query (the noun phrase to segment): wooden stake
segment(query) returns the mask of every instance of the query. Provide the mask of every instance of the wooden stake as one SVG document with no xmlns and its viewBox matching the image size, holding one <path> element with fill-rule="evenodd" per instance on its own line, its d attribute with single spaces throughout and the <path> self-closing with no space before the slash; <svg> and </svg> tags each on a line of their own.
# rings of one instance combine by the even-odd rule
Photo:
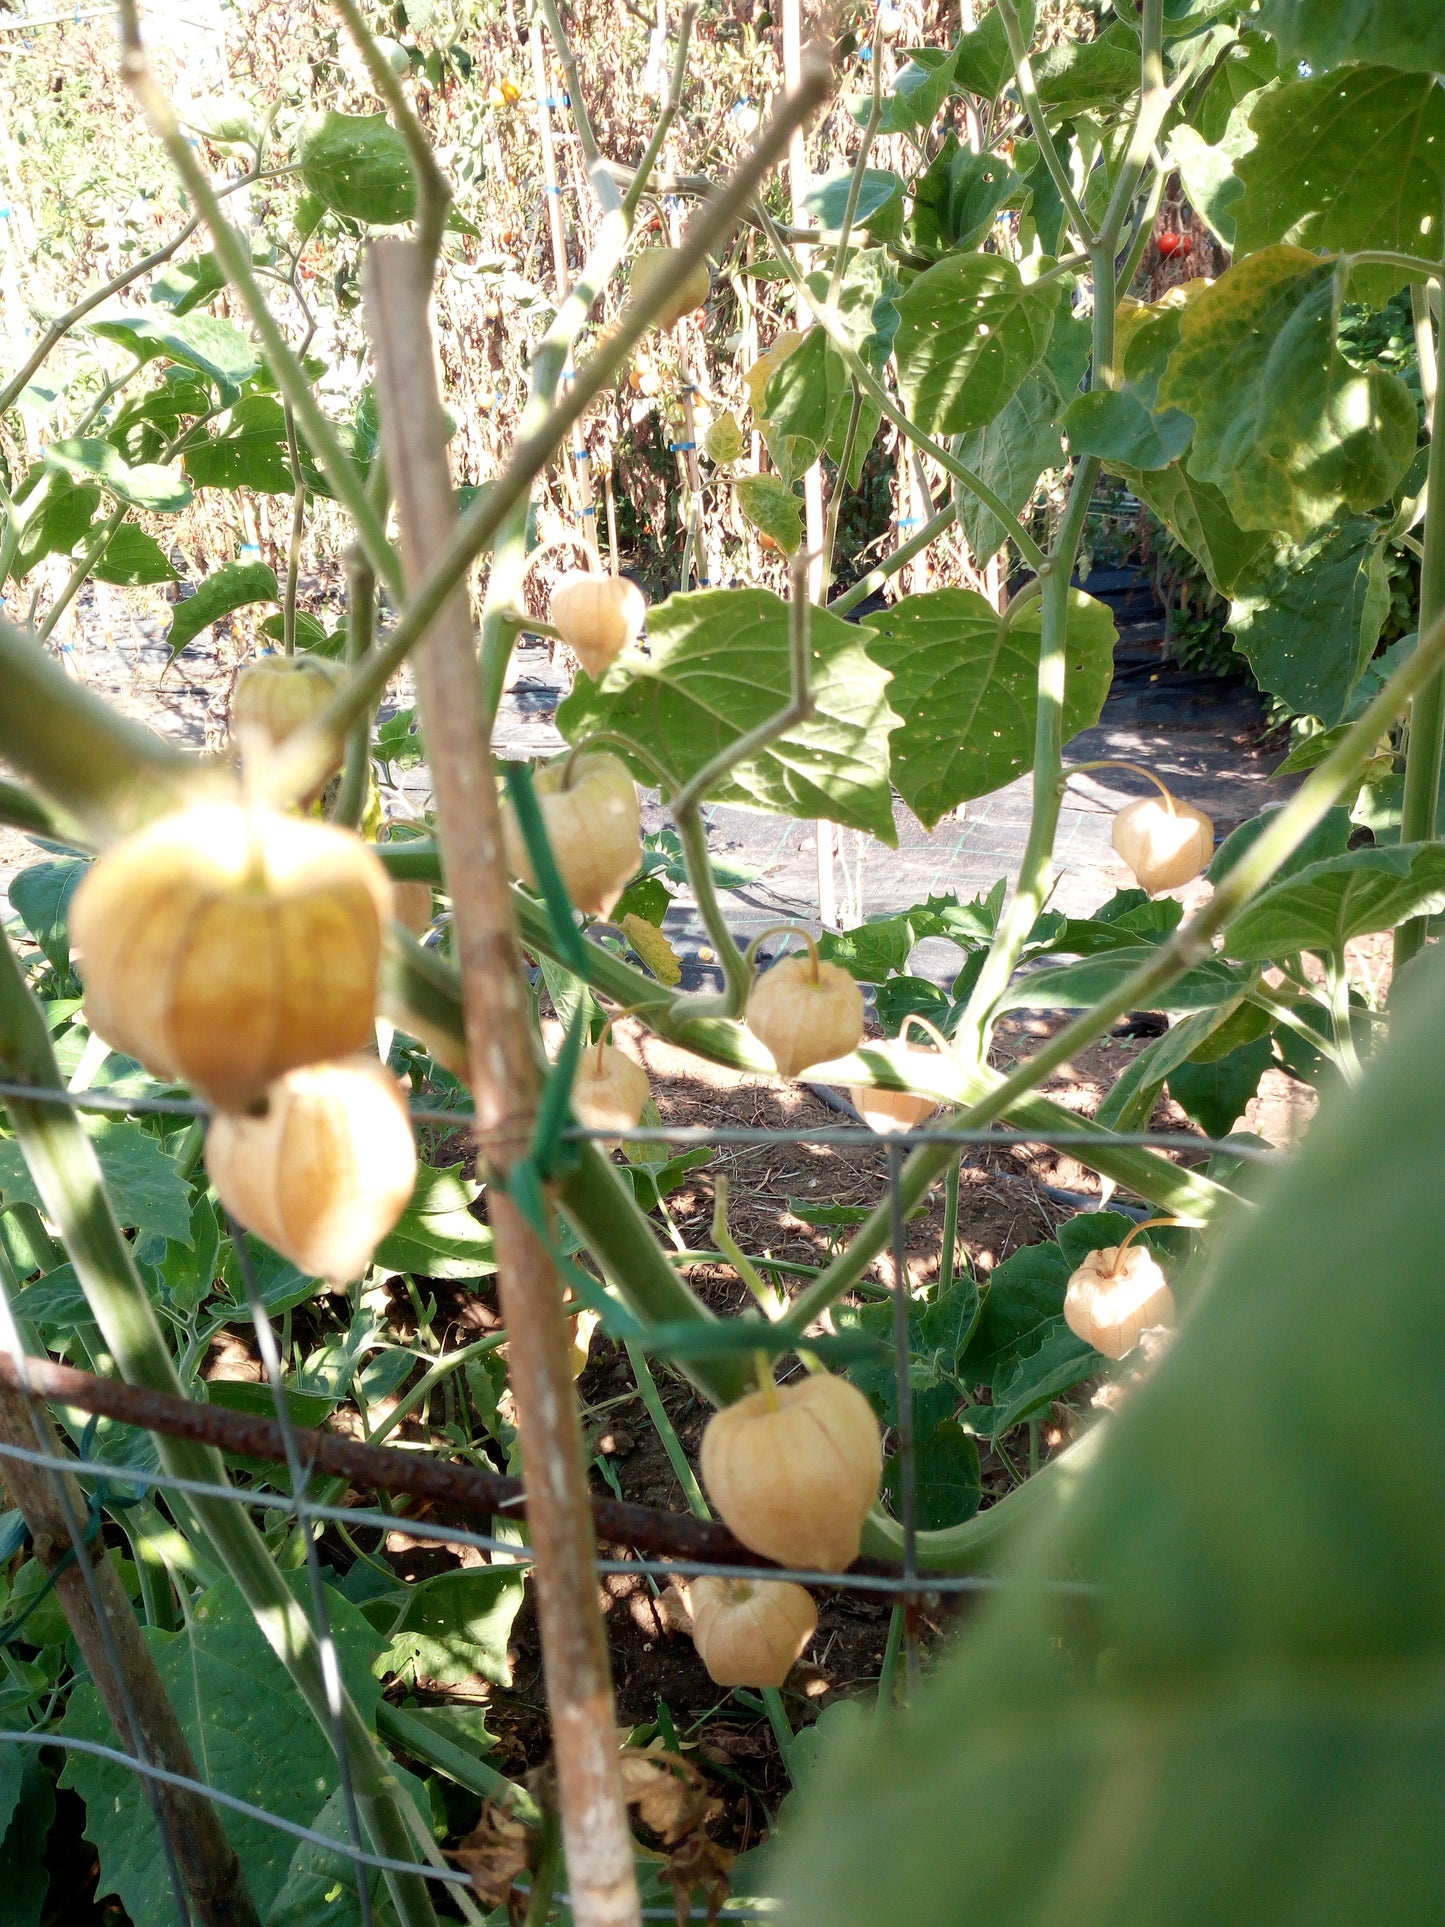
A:
<svg viewBox="0 0 1445 1927">
<path fill-rule="evenodd" d="M 594 1535 L 560 1284 L 545 1247 L 503 1187 L 508 1172 L 529 1153 L 539 1091 L 530 1013 L 513 923 L 494 770 L 489 750 L 474 633 L 463 590 L 446 601 L 414 659 L 429 751 L 446 879 L 452 898 L 479 1148 L 498 1179 L 488 1189 L 537 1574 L 538 1607 L 572 1908 L 579 1927 L 632 1927 L 640 1918 L 631 1839 L 622 1794 L 608 1659 L 599 1607 Z M 457 519 L 440 397 L 428 352 L 430 275 L 411 241 L 375 241 L 363 275 L 365 312 L 375 357 L 384 449 L 399 508 L 404 568 L 408 583 L 417 583 L 449 539 Z"/>
</svg>

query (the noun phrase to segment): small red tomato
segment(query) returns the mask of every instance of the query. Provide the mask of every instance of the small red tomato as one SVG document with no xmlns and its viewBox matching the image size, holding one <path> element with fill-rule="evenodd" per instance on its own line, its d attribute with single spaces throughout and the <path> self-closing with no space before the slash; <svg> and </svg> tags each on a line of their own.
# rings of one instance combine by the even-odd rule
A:
<svg viewBox="0 0 1445 1927">
<path fill-rule="evenodd" d="M 1159 253 L 1166 258 L 1170 257 L 1180 250 L 1182 237 L 1177 231 L 1166 231 L 1157 236 L 1157 245 Z"/>
</svg>

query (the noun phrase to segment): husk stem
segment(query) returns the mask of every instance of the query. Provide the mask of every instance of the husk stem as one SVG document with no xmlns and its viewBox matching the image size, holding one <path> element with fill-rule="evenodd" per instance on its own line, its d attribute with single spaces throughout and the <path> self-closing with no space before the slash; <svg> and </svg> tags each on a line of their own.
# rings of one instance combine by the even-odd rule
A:
<svg viewBox="0 0 1445 1927">
<path fill-rule="evenodd" d="M 65 1107 L 7 1099 L 9 1118 L 49 1218 L 55 1224 L 107 1348 L 126 1382 L 183 1397 L 187 1395 L 105 1188 L 94 1147 L 75 1112 Z M 248 1512 L 229 1501 L 192 1495 L 188 1503 L 208 1542 L 203 1552 L 220 1562 L 235 1582 L 264 1636 L 286 1669 L 329 1743 L 331 1719 L 320 1648 L 310 1621 L 291 1593 Z M 405 1861 L 418 1858 L 395 1780 L 348 1693 L 341 1703 L 349 1770 L 365 1830 L 378 1854 Z M 0 1063 L 7 1078 L 53 1089 L 61 1081 L 47 1029 L 8 941 L 0 940 Z M 223 1457 L 211 1448 L 159 1437 L 156 1444 L 165 1470 L 175 1476 L 218 1485 L 230 1484 Z M 428 1883 L 420 1876 L 386 1875 L 402 1927 L 436 1927 Z"/>
</svg>

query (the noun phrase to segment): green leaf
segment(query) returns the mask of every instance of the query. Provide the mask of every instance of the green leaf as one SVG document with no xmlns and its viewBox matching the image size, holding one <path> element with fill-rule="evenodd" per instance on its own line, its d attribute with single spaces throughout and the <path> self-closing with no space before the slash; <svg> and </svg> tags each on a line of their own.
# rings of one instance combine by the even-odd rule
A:
<svg viewBox="0 0 1445 1927">
<path fill-rule="evenodd" d="M 47 445 L 44 458 L 47 465 L 76 477 L 97 479 L 117 500 L 129 506 L 159 512 L 175 512 L 187 506 L 193 497 L 191 487 L 177 469 L 156 464 L 128 465 L 121 454 L 108 442 L 92 437 L 62 439 Z"/>
<path fill-rule="evenodd" d="M 1199 132 L 1206 142 L 1217 143 L 1223 139 L 1235 110 L 1241 103 L 1277 78 L 1279 73 L 1278 49 L 1274 41 L 1259 32 L 1246 31 L 1241 34 L 1215 69 L 1195 116 Z"/>
<path fill-rule="evenodd" d="M 967 1416 L 981 1437 L 997 1438 L 1046 1407 L 1087 1378 L 1097 1375 L 1104 1366 L 1100 1355 L 1068 1328 L 1061 1318 L 1050 1324 L 1037 1347 L 1019 1358 L 1012 1372 L 995 1383 L 993 1404 L 971 1410 Z"/>
<path fill-rule="evenodd" d="M 991 9 L 977 28 L 963 35 L 958 44 L 955 80 L 959 87 L 992 103 L 1013 78 L 1013 63 L 1001 14 Z M 1024 0 L 1017 9 L 1026 46 L 1032 34 L 1035 11 L 1033 0 Z"/>
<path fill-rule="evenodd" d="M 954 1418 L 938 1423 L 930 1435 L 915 1444 L 916 1508 L 917 1526 L 922 1530 L 939 1530 L 965 1522 L 976 1514 L 983 1497 L 977 1443 Z M 882 1488 L 896 1516 L 901 1512 L 901 1454 L 894 1454 L 885 1465 Z"/>
<path fill-rule="evenodd" d="M 864 170 L 854 217 L 854 233 L 865 232 L 881 240 L 894 240 L 901 233 L 905 187 L 902 178 L 892 171 L 868 168 Z M 814 185 L 805 197 L 805 204 L 823 229 L 835 234 L 840 233 L 854 172 L 851 167 Z"/>
<path fill-rule="evenodd" d="M 480 1677 L 507 1688 L 512 1682 L 508 1642 L 512 1624 L 524 1598 L 525 1580 L 521 1570 L 504 1566 L 444 1573 L 411 1587 L 404 1612 L 382 1660 L 382 1671 L 412 1685 L 425 1681 L 439 1686 L 451 1686 Z"/>
<path fill-rule="evenodd" d="M 235 395 L 261 368 L 260 356 L 248 335 L 233 322 L 201 313 L 173 319 L 161 315 L 129 313 L 88 324 L 88 332 L 117 343 L 144 360 L 162 358 L 193 370 L 218 385 L 224 397 Z"/>
<path fill-rule="evenodd" d="M 68 911 L 71 898 L 91 866 L 88 858 L 64 857 L 29 866 L 12 877 L 8 890 L 11 904 L 55 970 L 64 971 L 69 967 Z"/>
<path fill-rule="evenodd" d="M 885 97 L 879 131 L 880 135 L 925 133 L 931 126 L 952 89 L 958 50 L 956 46 L 950 49 L 916 48 L 900 54 L 908 62 L 897 73 L 891 92 Z M 866 119 L 871 103 L 864 102 L 861 113 L 855 105 L 855 118 Z"/>
<path fill-rule="evenodd" d="M 1317 71 L 1352 62 L 1377 61 L 1398 68 L 1429 73 L 1445 72 L 1445 20 L 1434 0 L 1265 0 L 1261 21 L 1276 38 L 1282 54 L 1291 61 L 1304 61 Z"/>
<path fill-rule="evenodd" d="M 0 1751 L 8 1754 L 16 1797 L 10 1804 L 10 1817 L 0 1845 L 0 1891 L 5 1894 L 5 1927 L 40 1927 L 45 1914 L 51 1872 L 44 1859 L 55 1814 L 54 1789 L 37 1749 L 5 1746 L 0 1738 Z"/>
<path fill-rule="evenodd" d="M 1316 862 L 1261 893 L 1227 928 L 1224 947 L 1230 956 L 1246 960 L 1276 960 L 1307 949 L 1325 956 L 1340 952 L 1348 939 L 1392 927 L 1409 917 L 1445 911 L 1445 844 L 1414 844 L 1361 848 Z"/>
<path fill-rule="evenodd" d="M 998 154 L 976 153 L 961 145 L 951 158 L 946 216 L 946 239 L 950 247 L 971 248 L 984 239 L 1002 209 L 1025 202 L 1029 190 L 1023 178 Z"/>
<path fill-rule="evenodd" d="M 1235 167 L 1244 193 L 1236 208 L 1236 248 L 1242 255 L 1286 239 L 1304 248 L 1344 252 L 1384 249 L 1436 261 L 1440 258 L 1442 196 L 1445 186 L 1445 95 L 1428 71 L 1410 75 L 1379 66 L 1354 66 L 1343 72 L 1296 81 L 1258 95 L 1248 118 L 1256 141 Z M 1364 298 L 1385 300 L 1404 278 L 1399 270 L 1376 267 L 1358 271 L 1350 286 Z"/>
<path fill-rule="evenodd" d="M 1391 590 L 1382 529 L 1370 519 L 1351 517 L 1300 548 L 1270 546 L 1236 577 L 1227 626 L 1263 690 L 1281 699 L 1296 714 L 1318 716 L 1328 725 L 1341 718 L 1375 648 L 1389 604 Z"/>
<path fill-rule="evenodd" d="M 793 1818 L 777 1911 L 793 1927 L 869 1927 L 881 1920 L 954 1927 L 962 1892 L 992 1927 L 1028 1927 L 1065 1918 L 1076 1927 L 1228 1922 L 1230 1927 L 1333 1927 L 1430 1921 L 1440 1911 L 1439 1816 L 1445 1795 L 1445 1571 L 1437 1528 L 1445 1476 L 1437 1364 L 1445 1352 L 1445 1298 L 1439 1290 L 1439 1173 L 1445 1153 L 1445 958 L 1427 957 L 1385 1052 L 1347 1103 L 1325 1106 L 1300 1151 L 1212 1248 L 1170 1351 L 1101 1435 L 1096 1456 L 1012 1561 L 1011 1585 L 972 1619 L 903 1722 L 861 1734 L 821 1766 Z M 1389 1425 L 1360 1426 L 1358 1387 L 1389 1387 Z M 865 1812 L 867 1827 L 840 1827 L 838 1816 Z"/>
<path fill-rule="evenodd" d="M 158 1233 L 187 1245 L 190 1241 L 190 1201 L 187 1186 L 161 1144 L 133 1121 L 99 1121 L 89 1129 L 116 1216 L 123 1227 Z M 43 1205 L 17 1142 L 0 1138 L 0 1197 L 7 1207 L 19 1203 Z"/>
<path fill-rule="evenodd" d="M 1236 213 L 1245 188 L 1237 170 L 1240 159 L 1252 148 L 1255 137 L 1248 120 L 1254 103 L 1253 99 L 1230 119 L 1218 142 L 1209 144 L 1197 130 L 1183 123 L 1171 131 L 1167 145 L 1170 158 L 1178 169 L 1190 201 L 1222 243 L 1232 251 L 1236 243 Z"/>
<path fill-rule="evenodd" d="M 152 303 L 163 306 L 179 318 L 207 302 L 226 285 L 226 276 L 214 253 L 208 250 L 193 259 L 182 262 L 171 262 L 153 277 L 149 297 Z"/>
<path fill-rule="evenodd" d="M 1278 529 L 1299 539 L 1308 536 L 1345 505 L 1363 512 L 1390 497 L 1415 454 L 1417 406 L 1401 380 L 1376 365 L 1362 372 L 1345 359 L 1336 340 L 1338 292 L 1334 267 L 1295 247 L 1276 246 L 1238 261 L 1181 313 L 1179 342 L 1158 392 L 1161 405 L 1178 407 L 1194 417 L 1198 427 L 1189 463 L 1192 474 L 1220 487 L 1241 527 Z"/>
<path fill-rule="evenodd" d="M 782 483 L 789 484 L 797 479 L 817 460 L 848 393 L 846 370 L 821 327 L 815 327 L 769 378 L 759 421 Z"/>
<path fill-rule="evenodd" d="M 1233 1006 L 1224 1004 L 1177 1021 L 1161 1036 L 1148 1043 L 1119 1078 L 1095 1113 L 1095 1121 L 1119 1132 L 1146 1130 L 1164 1083 L 1177 1068 L 1206 1046 L 1209 1038 L 1228 1024 L 1241 1003 L 1237 999 Z M 1259 1013 L 1266 1028 L 1269 1020 Z"/>
<path fill-rule="evenodd" d="M 140 586 L 178 580 L 179 576 L 155 538 L 129 523 L 123 523 L 115 530 L 101 558 L 91 571 L 94 577 L 103 582 L 125 586 Z"/>
<path fill-rule="evenodd" d="M 492 1231 L 475 1217 L 469 1208 L 479 1195 L 482 1187 L 464 1176 L 460 1164 L 441 1169 L 422 1164 L 413 1195 L 396 1226 L 377 1248 L 373 1262 L 383 1269 L 445 1279 L 473 1279 L 491 1275 L 496 1269 Z"/>
<path fill-rule="evenodd" d="M 1112 993 L 1131 972 L 1150 959 L 1151 951 L 1146 947 L 1118 949 L 1076 962 L 1021 974 L 1012 981 L 1000 998 L 999 1009 L 1084 1009 Z M 1242 977 L 1220 958 L 1211 958 L 1184 973 L 1158 995 L 1152 1007 L 1173 1015 L 1215 1008 L 1237 998 L 1242 988 Z"/>
<path fill-rule="evenodd" d="M 167 639 L 171 661 L 175 660 L 193 638 L 217 620 L 243 606 L 280 600 L 275 572 L 263 563 L 231 563 L 202 580 L 193 596 L 177 604 Z"/>
<path fill-rule="evenodd" d="M 905 968 L 917 940 L 911 919 L 905 914 L 877 918 L 851 930 L 836 933 L 824 931 L 818 941 L 819 955 L 824 960 L 839 965 L 862 982 L 876 983 Z"/>
<path fill-rule="evenodd" d="M 1051 1328 L 1062 1320 L 1062 1308 L 1071 1267 L 1058 1244 L 1051 1241 L 1022 1249 L 993 1269 L 984 1291 L 982 1308 L 972 1339 L 960 1364 L 960 1375 L 969 1383 L 993 1388 L 1010 1381 L 1021 1360 L 1037 1351 Z"/>
<path fill-rule="evenodd" d="M 1122 22 L 1116 22 L 1090 42 L 1071 36 L 1033 59 L 1033 66 L 1040 99 L 1048 109 L 1070 114 L 1124 103 L 1138 92 L 1140 77 L 1140 48 L 1137 34 Z"/>
<path fill-rule="evenodd" d="M 1257 1091 L 1260 1079 L 1274 1059 L 1271 1038 L 1264 1035 L 1220 1057 L 1177 1065 L 1168 1078 L 1169 1093 L 1208 1136 L 1222 1138 L 1230 1133 Z"/>
<path fill-rule="evenodd" d="M 1117 466 L 1115 471 L 1200 563 L 1213 588 L 1224 597 L 1233 594 L 1251 564 L 1272 544 L 1269 531 L 1240 529 L 1221 490 L 1192 476 L 1183 462 L 1174 462 L 1164 469 L 1148 472 Z"/>
<path fill-rule="evenodd" d="M 958 255 L 942 260 L 915 278 L 898 302 L 900 322 L 895 344 L 900 389 L 910 417 L 929 434 L 964 433 L 993 421 L 1046 352 L 1059 300 L 1057 287 L 1025 284 L 1013 263 L 998 255 Z"/>
<path fill-rule="evenodd" d="M 1056 417 L 1059 404 L 1048 381 L 1031 375 L 992 421 L 961 439 L 958 457 L 1017 513 L 1029 503 L 1043 471 L 1060 465 L 1064 457 L 1061 433 Z M 964 484 L 957 487 L 958 515 L 974 557 L 980 560 L 994 556 L 1013 532 Z"/>
<path fill-rule="evenodd" d="M 1342 806 L 1333 806 L 1290 856 L 1283 861 L 1275 875 L 1276 883 L 1322 860 L 1343 854 L 1347 849 L 1352 829 L 1349 810 Z M 1220 847 L 1206 873 L 1207 880 L 1217 886 L 1275 818 L 1281 805 L 1271 805 L 1233 830 Z"/>
<path fill-rule="evenodd" d="M 183 458 L 186 471 L 198 486 L 225 489 L 249 488 L 264 493 L 292 495 L 293 480 L 285 443 L 285 420 L 282 406 L 274 396 L 256 394 L 244 396 L 231 411 L 224 433 L 189 445 Z"/>
<path fill-rule="evenodd" d="M 1067 409 L 1062 422 L 1073 454 L 1091 455 L 1138 470 L 1161 470 L 1184 455 L 1193 436 L 1192 419 L 1176 409 L 1166 409 L 1161 416 L 1151 413 L 1136 389 L 1112 390 L 1098 389 L 1078 397 Z"/>
<path fill-rule="evenodd" d="M 732 589 L 673 596 L 649 612 L 649 657 L 613 663 L 597 683 L 583 674 L 558 712 L 558 725 L 570 742 L 602 728 L 615 728 L 649 751 L 678 786 L 745 733 L 778 713 L 790 695 L 789 606 L 765 589 Z M 812 717 L 719 781 L 711 797 L 783 815 L 825 819 L 871 832 L 891 846 L 896 840 L 889 783 L 888 736 L 900 720 L 887 699 L 888 674 L 873 662 L 865 646 L 871 632 L 816 609 L 810 618 Z M 640 763 L 635 771 L 643 782 L 655 780 Z"/>
<path fill-rule="evenodd" d="M 897 302 L 903 288 L 889 253 L 884 247 L 851 251 L 835 309 L 842 330 L 850 345 L 876 374 L 881 375 L 891 353 L 898 326 Z M 809 277 L 809 285 L 821 300 L 827 297 L 831 276 L 820 272 Z"/>
<path fill-rule="evenodd" d="M 395 225 L 412 219 L 417 199 L 414 169 L 404 141 L 383 113 L 357 117 L 327 111 L 309 122 L 302 136 L 300 176 L 306 189 L 336 213 L 372 225 Z"/>
<path fill-rule="evenodd" d="M 782 553 L 792 555 L 800 547 L 803 537 L 803 525 L 800 505 L 790 486 L 776 474 L 736 476 L 734 484 L 738 505 L 746 520 L 774 543 Z"/>
<path fill-rule="evenodd" d="M 172 1635 L 146 1631 L 163 1683 L 210 1785 L 308 1827 L 323 1812 L 338 1783 L 332 1747 L 260 1632 L 234 1583 L 227 1578 L 209 1588 L 193 1605 L 189 1631 Z M 135 1927 L 172 1927 L 174 1908 L 151 1807 L 137 1778 L 128 1770 L 78 1753 L 69 1755 L 60 1784 L 75 1788 L 86 1804 L 86 1833 L 100 1854 L 102 1890 L 118 1895 Z M 287 1879 L 296 1843 L 262 1822 L 220 1807 L 217 1813 L 241 1860 L 251 1895 L 263 1918 Z M 370 1670 L 380 1643 L 364 1618 L 340 1593 L 328 1590 L 328 1614 L 346 1682 L 364 1720 L 370 1725 L 381 1690 Z M 113 1730 L 93 1688 L 86 1682 L 73 1688 L 61 1732 L 113 1744 Z M 309 1609 L 306 1575 L 287 1575 L 302 1611 Z"/>
<path fill-rule="evenodd" d="M 1042 617 L 1039 600 L 1030 601 L 1009 623 L 982 596 L 970 590 L 946 589 L 905 598 L 871 618 L 865 628 L 870 656 L 893 675 L 889 699 L 903 719 L 891 740 L 893 782 L 912 810 L 929 829 L 959 802 L 993 792 L 1032 767 Z M 1112 677 L 1115 628 L 1108 607 L 1076 591 L 1071 592 L 1063 730 L 1066 740 L 1097 721 Z"/>
<path fill-rule="evenodd" d="M 10 573 L 15 581 L 23 581 L 39 561 L 52 554 L 70 555 L 89 532 L 102 496 L 98 487 L 90 484 L 75 484 L 67 473 L 42 470 L 39 483 L 30 499 L 16 501 L 16 516 L 26 516 Z"/>
</svg>

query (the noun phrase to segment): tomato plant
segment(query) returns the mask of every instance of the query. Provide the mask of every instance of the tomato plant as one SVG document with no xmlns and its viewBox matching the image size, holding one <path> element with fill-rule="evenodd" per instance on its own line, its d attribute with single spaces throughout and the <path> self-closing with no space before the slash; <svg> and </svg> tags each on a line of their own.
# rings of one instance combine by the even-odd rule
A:
<svg viewBox="0 0 1445 1927">
<path fill-rule="evenodd" d="M 44 846 L 10 886 L 17 927 L 0 948 L 0 1296 L 13 1372 L 0 1396 L 0 1448 L 78 1449 L 87 1483 L 14 1479 L 5 1546 L 8 1750 L 0 1745 L 0 1844 L 34 1920 L 53 1795 L 39 1736 L 63 1737 L 101 1871 L 139 1927 L 184 1893 L 204 1921 L 435 1920 L 436 1822 L 485 1903 L 544 1922 L 559 1890 L 587 1927 L 633 1922 L 658 1881 L 719 1898 L 730 1856 L 672 1713 L 619 1758 L 595 1542 L 762 1557 L 793 1577 L 695 1573 L 690 1629 L 712 1681 L 755 1698 L 799 1797 L 733 1880 L 803 1920 L 954 1919 L 962 1890 L 999 1920 L 1428 1918 L 1437 1895 L 1439 1378 L 1431 1171 L 1443 1141 L 1434 917 L 1445 907 L 1445 486 L 1433 420 L 1444 368 L 1445 28 L 1419 0 L 1147 0 L 1106 9 L 995 0 L 954 20 L 828 18 L 805 48 L 797 11 L 705 5 L 656 30 L 597 6 L 374 7 L 342 0 L 291 45 L 264 4 L 242 90 L 196 99 L 121 0 L 122 57 L 87 81 L 136 144 L 147 203 L 121 243 L 72 242 L 93 196 L 119 205 L 124 171 L 82 174 L 36 114 L 34 235 L 71 236 L 75 287 L 2 385 L 0 820 Z M 1114 670 L 1115 618 L 1074 579 L 1103 482 L 1142 503 L 1207 580 L 1260 687 L 1299 720 L 1288 798 L 1228 834 L 1163 783 L 1117 811 L 1113 844 L 1139 882 L 1079 917 L 1051 908 L 1070 743 L 1099 720 Z M 924 829 L 1026 778 L 1031 812 L 1017 872 L 969 903 L 951 894 L 820 935 L 765 968 L 727 920 L 706 810 L 720 802 L 897 846 L 902 809 Z M 665 1060 L 849 1090 L 885 1194 L 796 1206 L 830 1241 L 821 1265 L 783 1261 L 715 1172 L 710 1245 L 690 1245 L 669 1208 L 708 1149 L 670 1150 L 657 1080 L 607 1037 L 625 1017 Z M 528 1568 L 501 1499 L 487 1562 L 408 1580 L 348 1527 L 345 1486 L 312 1476 L 294 1430 L 345 1410 L 370 1447 L 412 1420 L 442 1465 L 525 1480 Z M 172 594 L 164 653 L 183 669 L 219 623 L 276 647 L 240 666 L 226 734 L 193 751 L 108 702 L 56 658 L 81 593 Z M 897 1581 L 874 1721 L 793 1727 L 780 1690 L 817 1624 L 816 1592 L 864 1554 Z M 958 1260 L 963 1154 L 1006 1133 L 1069 1149 L 1097 1203 L 977 1276 Z M 550 1703 L 551 1775 L 512 1781 L 444 1693 L 466 1679 L 510 1686 L 509 1638 L 524 1601 L 535 1611 Z M 630 1510 L 574 1389 L 596 1343 L 619 1354 L 694 1518 Z M 499 709 L 528 634 L 570 649 L 560 755 L 535 772 L 495 756 Z M 1237 1126 L 1268 1068 L 1318 1085 L 1323 1116 L 1280 1171 Z M 1009 1583 L 924 1673 L 919 1594 L 977 1575 Z M 1048 1082 L 1141 1011 L 1160 1021 L 1086 1109 L 1059 1102 Z M 436 1287 L 496 1279 L 496 1329 L 443 1351 Z M 664 933 L 665 881 L 691 891 L 717 982 L 690 985 Z M 295 1491 L 285 1497 L 212 1408 L 279 1423 Z M 106 1431 L 26 1395 L 25 1357 L 71 1367 Z M 698 1478 L 648 1359 L 710 1404 Z M 901 1227 L 943 1189 L 938 1273 L 915 1291 Z M 258 1380 L 221 1392 L 205 1361 L 249 1326 Z M 106 1734 L 169 1772 L 155 1800 L 104 1748 Z M 756 1304 L 721 1317 L 700 1272 L 719 1265 Z M 948 989 L 910 968 L 929 939 L 960 953 Z M 1165 1090 L 1200 1132 L 1161 1143 L 1148 1127 Z M 1362 1387 L 1388 1386 L 1389 1427 L 1358 1425 Z M 1206 277 L 1178 197 L 1228 265 Z M 648 601 L 620 567 L 646 531 Z M 106 1384 L 152 1400 L 129 1430 Z M 475 1178 L 437 1134 L 467 1127 Z M 1012 1477 L 985 1505 L 981 1453 Z M 1151 291 L 1145 257 L 1191 278 Z M 378 720 L 403 672 L 415 705 Z M 396 779 L 426 763 L 424 808 Z"/>
</svg>

